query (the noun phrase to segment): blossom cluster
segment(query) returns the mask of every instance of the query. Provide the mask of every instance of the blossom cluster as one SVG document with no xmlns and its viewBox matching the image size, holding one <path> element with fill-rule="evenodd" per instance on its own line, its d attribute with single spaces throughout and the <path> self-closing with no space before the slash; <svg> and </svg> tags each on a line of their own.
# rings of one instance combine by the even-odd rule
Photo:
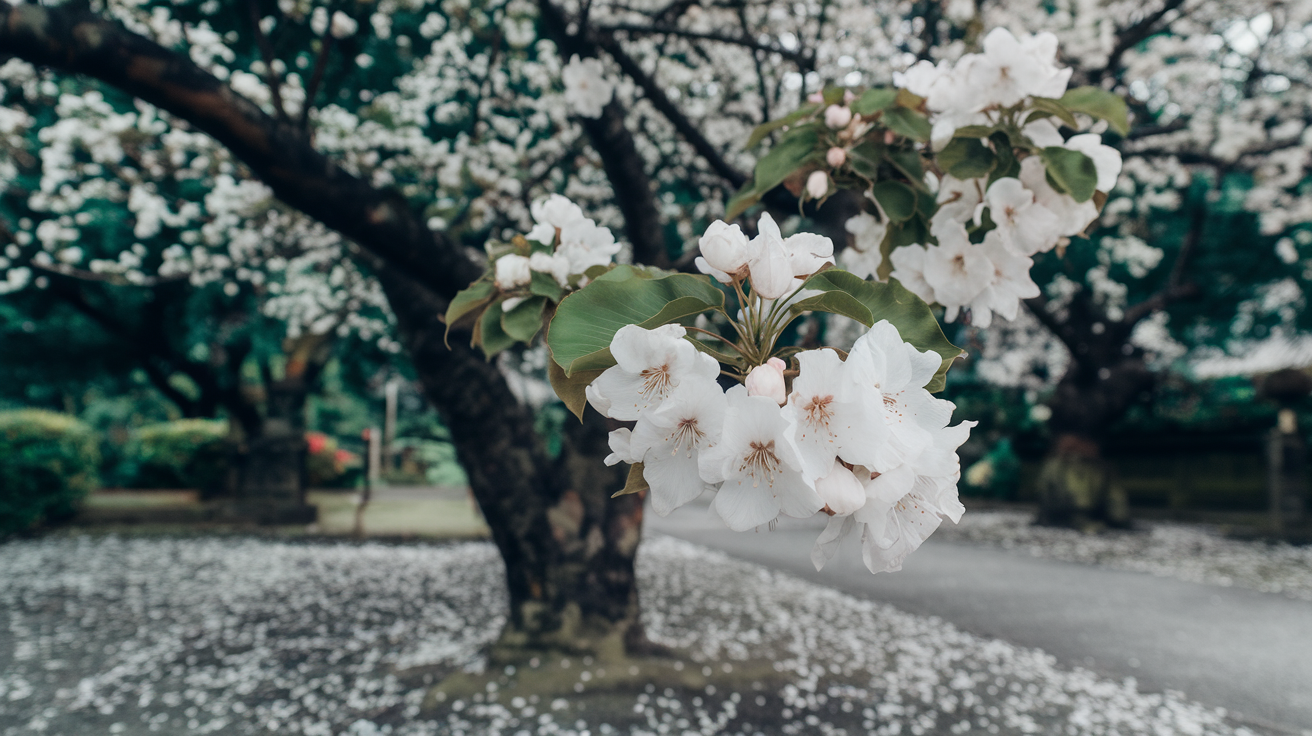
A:
<svg viewBox="0 0 1312 736">
<path fill-rule="evenodd" d="M 587 270 L 610 265 L 622 248 L 609 229 L 584 216 L 580 207 L 562 195 L 553 194 L 533 202 L 531 209 L 534 225 L 525 238 L 539 245 L 541 249 L 532 248 L 529 255 L 513 252 L 498 256 L 493 264 L 494 282 L 502 292 L 511 292 L 530 286 L 534 272 L 550 275 L 563 290 L 587 284 Z M 511 297 L 503 308 L 508 311 L 519 303 L 520 297 Z"/>
<path fill-rule="evenodd" d="M 831 240 L 805 231 L 785 238 L 769 214 L 760 217 L 757 235 L 749 239 L 738 226 L 716 221 L 703 233 L 697 268 L 733 290 L 739 308 L 714 311 L 731 323 L 736 342 L 702 328 L 668 324 L 650 329 L 631 324 L 618 329 L 608 345 L 615 362 L 583 389 L 589 404 L 604 416 L 634 425 L 611 432 L 608 464 L 631 463 L 649 488 L 653 509 L 661 516 L 713 489 L 713 508 L 732 530 L 742 531 L 772 523 L 781 516 L 806 517 L 822 510 L 833 518 L 812 555 L 818 567 L 833 554 L 839 538 L 861 524 L 865 562 L 872 572 L 896 570 L 943 518 L 959 519 L 962 509 L 955 492 L 960 469 L 955 449 L 968 437 L 970 422 L 948 427 L 954 405 L 931 395 L 927 388 L 942 366 L 943 355 L 905 342 L 894 323 L 880 320 L 845 353 L 830 349 L 777 348 L 786 325 L 806 306 L 798 303 L 822 292 L 823 284 L 808 280 L 835 265 Z M 709 354 L 705 337 L 721 339 L 716 358 Z"/>
<path fill-rule="evenodd" d="M 1031 115 L 1020 129 L 1020 139 L 1011 141 L 1021 157 L 1016 170 L 964 179 L 928 176 L 925 183 L 934 192 L 937 208 L 927 228 L 933 241 L 896 248 L 889 255 L 892 276 L 927 302 L 944 305 L 949 322 L 968 308 L 974 325 L 987 328 L 995 313 L 1009 320 L 1015 318 L 1021 300 L 1040 295 L 1030 275 L 1034 254 L 1050 251 L 1086 229 L 1100 214 L 1093 197 L 1081 201 L 1052 185 L 1041 151 L 1056 149 L 1079 152 L 1093 161 L 1097 173 L 1096 190 L 1105 194 L 1114 188 L 1121 169 L 1121 155 L 1096 133 L 1077 134 L 1065 139 L 1050 118 Z M 956 63 L 920 61 L 894 78 L 898 86 L 923 98 L 930 115 L 932 149 L 941 149 L 969 125 L 991 130 L 1019 119 L 1035 100 L 1062 97 L 1072 70 L 1056 67 L 1056 37 L 1046 33 L 1016 37 L 1001 27 L 985 36 L 982 53 L 963 55 Z M 853 245 L 840 255 L 845 266 L 862 277 L 876 274 L 883 260 L 882 246 L 891 221 L 875 201 L 880 217 L 863 212 L 845 223 Z M 824 110 L 828 127 L 857 125 L 857 121 L 847 107 L 851 97 Z M 837 168 L 847 160 L 845 150 L 832 148 L 826 161 Z M 815 189 L 822 197 L 828 184 L 827 178 Z M 987 137 L 978 138 L 983 147 L 991 144 Z"/>
<path fill-rule="evenodd" d="M 861 524 L 864 562 L 872 572 L 896 570 L 945 517 L 957 522 L 963 510 L 956 493 L 960 470 L 956 450 L 968 436 L 971 421 L 948 426 L 954 406 L 924 390 L 941 363 L 939 355 L 904 343 L 894 325 L 882 320 L 857 342 L 845 360 L 832 348 L 797 352 L 795 371 L 776 356 L 751 371 L 743 385 L 721 388 L 718 361 L 694 347 L 679 324 L 647 330 L 632 324 L 618 330 L 610 346 L 617 363 L 587 387 L 588 402 L 603 415 L 636 425 L 611 432 L 609 463 L 641 463 L 654 511 L 663 515 L 712 489 L 716 494 L 712 507 L 730 528 L 738 532 L 774 522 L 779 516 L 806 517 L 822 510 L 832 517 L 812 556 L 818 568 L 832 556 L 839 538 Z"/>
</svg>

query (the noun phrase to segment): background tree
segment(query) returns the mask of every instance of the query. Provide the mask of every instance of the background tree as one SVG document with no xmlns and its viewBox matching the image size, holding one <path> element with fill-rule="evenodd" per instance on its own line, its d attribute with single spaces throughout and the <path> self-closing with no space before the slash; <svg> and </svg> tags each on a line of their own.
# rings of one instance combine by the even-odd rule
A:
<svg viewBox="0 0 1312 736">
<path fill-rule="evenodd" d="M 528 228 L 528 203 L 546 191 L 562 191 L 628 238 L 635 260 L 690 263 L 685 246 L 750 176 L 756 153 L 740 147 L 754 125 L 786 114 L 824 84 L 879 84 L 918 58 L 956 58 L 991 25 L 1056 32 L 1079 78 L 1135 95 L 1137 124 L 1121 147 L 1147 163 L 1130 165 L 1108 215 L 1151 225 L 1192 200 L 1194 153 L 1220 150 L 1267 195 L 1246 198 L 1242 206 L 1265 213 L 1303 209 L 1302 172 L 1286 165 L 1306 158 L 1305 143 L 1277 146 L 1305 116 L 1304 63 L 1293 40 L 1306 22 L 1298 7 L 1279 5 L 1259 43 L 1236 56 L 1224 46 L 1268 6 L 1236 2 L 1111 3 L 1092 10 L 1079 3 L 748 3 L 725 7 L 685 3 L 559 5 L 548 2 L 353 5 L 354 17 L 299 2 L 229 5 L 211 2 L 96 7 L 130 31 L 70 8 L 7 7 L 0 50 L 59 72 L 83 74 L 143 100 L 151 118 L 184 131 L 209 134 L 248 168 L 233 175 L 263 180 L 280 200 L 347 237 L 350 256 L 378 281 L 429 397 L 452 427 L 461 460 L 506 563 L 512 607 L 502 652 L 528 647 L 598 648 L 604 640 L 641 648 L 632 568 L 642 513 L 635 499 L 606 500 L 621 481 L 601 466 L 605 428 L 595 418 L 571 427 L 561 453 L 553 458 L 533 430 L 533 408 L 518 402 L 498 367 L 487 365 L 456 336 L 447 350 L 438 318 L 453 294 L 479 275 L 481 254 L 468 248 Z M 1190 293 L 1199 247 L 1170 246 L 1146 225 L 1135 237 L 1183 253 L 1180 269 L 1164 258 L 1140 273 L 1128 251 L 1100 233 L 1097 247 L 1076 240 L 1070 252 L 1092 254 L 1099 266 L 1053 278 L 1035 312 L 1077 356 L 1070 383 L 1106 407 L 1093 419 L 1056 420 L 1064 393 L 1054 403 L 1054 429 L 1095 442 L 1117 410 L 1139 393 L 1145 365 L 1133 341 L 1134 327 Z M 576 116 L 561 89 L 562 62 L 573 55 L 601 58 L 617 92 L 598 117 Z M 51 75 L 14 60 L 4 67 L 7 95 L 97 84 Z M 1228 80 L 1220 100 L 1198 98 L 1200 78 Z M 1231 79 L 1248 59 L 1266 69 L 1250 86 Z M 1161 298 L 1133 302 L 1126 280 Z M 10 115 L 9 135 L 36 125 Z M 786 193 L 766 199 L 768 208 L 793 203 Z M 1230 291 L 1230 304 L 1247 303 L 1243 286 Z M 1267 224 L 1285 234 L 1302 219 Z M 1172 320 L 1163 325 L 1184 335 L 1189 327 Z M 1209 213 L 1222 201 L 1201 195 Z"/>
</svg>

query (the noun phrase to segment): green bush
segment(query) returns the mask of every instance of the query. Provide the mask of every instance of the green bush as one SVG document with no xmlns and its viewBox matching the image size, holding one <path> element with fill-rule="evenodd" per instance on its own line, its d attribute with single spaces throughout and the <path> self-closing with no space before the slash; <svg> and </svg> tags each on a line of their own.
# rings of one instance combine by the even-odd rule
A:
<svg viewBox="0 0 1312 736">
<path fill-rule="evenodd" d="M 97 484 L 96 471 L 100 461 L 97 436 L 90 428 L 73 417 L 48 411 L 28 409 L 0 412 L 0 537 L 27 529 L 40 522 L 57 522 L 72 517 L 78 504 Z"/>
<path fill-rule="evenodd" d="M 128 475 L 134 488 L 198 489 L 205 495 L 212 495 L 223 487 L 229 461 L 228 432 L 227 423 L 221 420 L 187 419 L 144 426 L 134 430 L 125 453 L 132 470 Z"/>
</svg>

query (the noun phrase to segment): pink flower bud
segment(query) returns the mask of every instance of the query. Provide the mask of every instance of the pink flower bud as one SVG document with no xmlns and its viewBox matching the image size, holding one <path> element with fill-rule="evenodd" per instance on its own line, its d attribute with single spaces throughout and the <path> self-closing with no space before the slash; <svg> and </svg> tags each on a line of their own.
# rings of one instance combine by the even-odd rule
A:
<svg viewBox="0 0 1312 736">
<path fill-rule="evenodd" d="M 826 160 L 829 165 L 834 168 L 838 168 L 844 164 L 846 160 L 846 150 L 840 147 L 831 147 L 826 154 Z"/>
<path fill-rule="evenodd" d="M 824 97 L 822 92 L 813 92 L 807 96 L 807 101 L 813 103 L 818 103 L 823 102 Z"/>
<path fill-rule="evenodd" d="M 806 182 L 806 189 L 809 196 L 813 199 L 821 199 L 828 193 L 829 185 L 829 178 L 827 173 L 821 170 L 816 170 L 810 174 Z"/>
<path fill-rule="evenodd" d="M 784 379 L 784 372 L 786 365 L 782 360 L 776 357 L 772 357 L 763 365 L 758 366 L 750 371 L 745 382 L 749 396 L 765 396 L 770 398 L 780 405 L 786 404 L 786 395 Z"/>
<path fill-rule="evenodd" d="M 850 123 L 852 119 L 852 112 L 850 108 L 840 105 L 830 105 L 825 111 L 825 122 L 827 126 L 833 129 L 839 129 L 846 128 Z"/>
</svg>

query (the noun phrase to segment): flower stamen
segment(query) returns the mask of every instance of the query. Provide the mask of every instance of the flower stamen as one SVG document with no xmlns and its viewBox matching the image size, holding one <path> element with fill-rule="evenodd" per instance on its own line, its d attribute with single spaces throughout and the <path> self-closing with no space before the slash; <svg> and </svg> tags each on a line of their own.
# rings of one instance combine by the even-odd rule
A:
<svg viewBox="0 0 1312 736">
<path fill-rule="evenodd" d="M 774 477 L 780 463 L 779 459 L 775 452 L 775 441 L 771 440 L 765 443 L 755 441 L 750 443 L 748 452 L 739 468 L 739 472 L 745 471 L 752 476 L 754 480 L 753 487 L 759 487 L 762 478 L 766 479 L 768 485 L 773 487 Z"/>
<path fill-rule="evenodd" d="M 640 373 L 643 383 L 641 391 L 642 396 L 647 399 L 658 398 L 663 398 L 672 386 L 673 380 L 672 372 L 668 363 L 657 367 L 647 368 Z"/>
</svg>

